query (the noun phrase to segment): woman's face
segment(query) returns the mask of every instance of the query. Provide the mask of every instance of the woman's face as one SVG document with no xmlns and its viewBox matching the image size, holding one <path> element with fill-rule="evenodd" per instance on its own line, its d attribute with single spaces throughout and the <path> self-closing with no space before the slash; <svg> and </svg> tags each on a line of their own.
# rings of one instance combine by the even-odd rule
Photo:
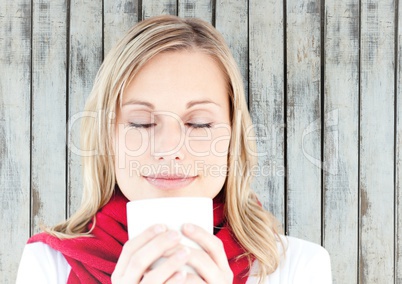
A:
<svg viewBox="0 0 402 284">
<path fill-rule="evenodd" d="M 224 74 L 217 63 L 209 56 L 201 52 L 174 51 L 159 54 L 144 65 L 127 87 L 123 97 L 122 107 L 118 109 L 116 118 L 115 155 L 115 166 L 117 183 L 125 196 L 130 200 L 150 198 L 182 196 L 203 197 L 215 197 L 223 187 L 227 173 L 227 158 L 231 132 L 228 89 Z"/>
</svg>

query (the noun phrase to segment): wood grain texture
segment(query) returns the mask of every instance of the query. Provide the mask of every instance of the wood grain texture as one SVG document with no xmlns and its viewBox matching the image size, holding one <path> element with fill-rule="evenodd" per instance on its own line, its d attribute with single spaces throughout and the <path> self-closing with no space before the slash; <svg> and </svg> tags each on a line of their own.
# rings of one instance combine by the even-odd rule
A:
<svg viewBox="0 0 402 284">
<path fill-rule="evenodd" d="M 183 17 L 194 17 L 202 19 L 212 24 L 213 22 L 213 1 L 211 0 L 203 0 L 199 1 L 195 0 L 180 0 L 178 6 L 178 16 Z"/>
<path fill-rule="evenodd" d="M 255 179 L 253 186 L 265 208 L 274 214 L 284 226 L 285 222 L 284 181 L 285 177 L 284 156 L 284 134 L 285 130 L 284 119 L 284 72 L 283 68 L 284 60 L 284 39 L 283 4 L 279 1 L 268 0 L 256 2 L 250 2 L 249 12 L 252 16 L 249 20 L 249 85 L 250 89 L 249 98 L 249 106 L 258 139 L 257 143 L 260 174 Z"/>
<path fill-rule="evenodd" d="M 310 1 L 306 0 L 300 1 L 292 0 L 287 2 L 287 125 L 287 185 L 288 231 L 290 235 L 309 240 L 317 243 L 321 243 L 321 193 L 321 106 L 320 93 L 321 89 L 320 64 L 321 49 L 320 34 L 320 1 Z"/>
<path fill-rule="evenodd" d="M 103 37 L 104 49 L 104 53 L 105 57 L 110 50 L 133 25 L 138 22 L 139 9 L 138 0 L 122 0 L 118 1 L 110 0 L 104 0 L 104 33 Z"/>
<path fill-rule="evenodd" d="M 169 0 L 154 1 L 152 0 L 142 0 L 142 19 L 146 19 L 152 16 L 162 15 L 164 14 L 177 15 L 177 1 Z"/>
<path fill-rule="evenodd" d="M 323 245 L 327 248 L 331 256 L 333 276 L 333 283 L 357 283 L 358 267 L 358 210 L 358 191 L 359 117 L 359 0 L 338 1 L 334 0 L 326 0 L 325 5 L 325 30 L 324 39 L 325 43 L 324 54 L 325 58 L 324 99 L 324 162 L 323 166 L 324 190 L 324 225 L 323 229 L 324 239 Z"/>
<path fill-rule="evenodd" d="M 396 186 L 395 191 L 396 218 L 395 239 L 395 284 L 402 283 L 402 148 L 401 150 L 402 144 L 402 21 L 400 18 L 402 11 L 402 7 L 401 2 L 399 2 L 398 11 L 398 26 L 397 42 L 396 73 L 396 107 L 396 137 L 395 149 L 396 153 L 395 164 Z"/>
<path fill-rule="evenodd" d="M 215 26 L 225 39 L 240 69 L 243 79 L 246 98 L 248 100 L 248 4 L 247 0 L 217 0 L 216 3 L 215 22 Z"/>
<path fill-rule="evenodd" d="M 80 116 L 84 110 L 85 102 L 93 86 L 94 79 L 102 61 L 103 54 L 102 49 L 102 1 L 89 1 L 75 0 L 70 2 L 71 8 L 70 12 L 69 75 L 69 87 L 68 110 L 69 120 L 73 126 L 68 131 L 69 143 L 73 143 L 78 149 L 81 149 L 79 135 L 81 121 Z M 82 178 L 81 157 L 78 151 L 73 151 L 70 144 L 68 155 L 68 205 L 67 214 L 70 215 L 75 212 L 81 202 L 82 190 Z M 74 121 L 70 120 L 74 118 Z"/>
<path fill-rule="evenodd" d="M 366 0 L 361 2 L 361 94 L 360 117 L 360 256 L 359 260 L 360 278 L 360 283 L 394 283 L 394 277 L 394 139 L 394 66 L 395 62 L 394 53 L 394 38 L 395 34 L 394 0 L 384 0 L 378 1 Z"/>
<path fill-rule="evenodd" d="M 15 1 L 0 1 L 0 8 L 0 213 L 0 230 L 1 234 L 0 243 L 0 283 L 15 283 L 16 272 L 23 248 L 29 236 L 30 230 L 30 119 L 31 115 L 30 106 L 30 98 L 31 76 L 30 72 L 31 60 L 30 52 L 31 44 L 31 8 L 30 1 L 19 0 Z"/>
<path fill-rule="evenodd" d="M 66 30 L 67 7 L 64 0 L 57 1 L 37 1 L 33 3 L 33 16 L 32 65 L 32 164 L 31 172 L 32 176 L 31 188 L 32 194 L 32 232 L 37 233 L 41 231 L 40 225 L 52 226 L 65 219 L 66 189 L 66 134 L 66 54 Z"/>
</svg>

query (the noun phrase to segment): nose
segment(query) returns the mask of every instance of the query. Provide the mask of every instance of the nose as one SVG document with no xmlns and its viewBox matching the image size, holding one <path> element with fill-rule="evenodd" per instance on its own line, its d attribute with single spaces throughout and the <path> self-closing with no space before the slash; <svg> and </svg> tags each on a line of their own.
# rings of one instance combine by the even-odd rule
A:
<svg viewBox="0 0 402 284">
<path fill-rule="evenodd" d="M 184 125 L 181 119 L 177 117 L 169 117 L 160 122 L 154 129 L 154 134 L 151 140 L 151 155 L 157 160 L 163 160 L 167 161 L 174 160 L 183 160 L 184 158 L 185 131 Z"/>
</svg>

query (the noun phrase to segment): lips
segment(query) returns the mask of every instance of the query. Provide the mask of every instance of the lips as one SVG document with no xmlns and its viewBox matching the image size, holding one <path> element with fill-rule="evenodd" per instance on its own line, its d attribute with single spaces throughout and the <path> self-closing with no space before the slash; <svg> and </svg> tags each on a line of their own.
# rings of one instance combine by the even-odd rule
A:
<svg viewBox="0 0 402 284">
<path fill-rule="evenodd" d="M 185 187 L 192 183 L 196 178 L 197 176 L 172 175 L 151 175 L 149 176 L 144 176 L 144 177 L 150 184 L 159 189 L 165 190 L 169 190 L 180 189 Z"/>
</svg>

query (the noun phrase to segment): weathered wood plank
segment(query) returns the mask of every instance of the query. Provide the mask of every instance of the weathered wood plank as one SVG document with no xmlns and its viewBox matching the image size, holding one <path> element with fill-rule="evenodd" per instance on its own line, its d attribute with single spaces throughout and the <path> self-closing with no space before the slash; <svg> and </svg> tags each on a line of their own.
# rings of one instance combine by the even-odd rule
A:
<svg viewBox="0 0 402 284">
<path fill-rule="evenodd" d="M 320 39 L 320 1 L 310 1 L 306 0 L 300 1 L 293 0 L 287 2 L 287 116 L 287 179 L 288 201 L 287 205 L 288 209 L 288 234 L 319 243 L 321 242 L 321 114 L 322 116 L 320 93 L 321 86 L 320 67 L 321 46 Z"/>
<path fill-rule="evenodd" d="M 89 1 L 76 0 L 71 1 L 70 24 L 70 29 L 69 86 L 68 109 L 69 120 L 73 117 L 79 117 L 79 113 L 84 110 L 85 102 L 92 88 L 94 79 L 102 61 L 102 1 Z M 68 216 L 75 212 L 81 201 L 82 191 L 82 178 L 81 157 L 78 153 L 74 153 L 69 147 L 68 156 Z M 71 129 L 68 129 L 69 143 L 74 143 L 74 145 L 80 149 L 80 143 L 79 134 L 81 118 L 73 122 Z"/>
<path fill-rule="evenodd" d="M 394 55 L 394 20 L 395 4 L 394 0 L 363 0 L 361 4 L 361 72 L 360 140 L 360 262 L 360 283 L 394 283 L 394 142 L 394 66 L 395 62 Z"/>
<path fill-rule="evenodd" d="M 396 203 L 396 223 L 395 234 L 396 232 L 395 241 L 395 258 L 395 284 L 402 283 L 402 147 L 402 77 L 402 19 L 401 21 L 402 13 L 402 7 L 401 2 L 399 2 L 398 11 L 398 23 L 397 48 L 397 72 L 396 77 L 397 81 L 396 104 L 397 102 L 396 117 L 396 160 L 395 171 L 396 177 L 396 190 L 395 188 L 396 196 L 395 195 Z"/>
<path fill-rule="evenodd" d="M 359 126 L 359 0 L 338 1 L 334 0 L 326 0 L 325 5 L 325 33 L 324 37 L 325 45 L 324 53 L 325 57 L 324 106 L 324 162 L 323 166 L 324 174 L 324 245 L 331 255 L 331 259 L 334 283 L 357 283 L 358 267 L 358 209 L 358 168 L 359 138 L 358 134 Z"/>
<path fill-rule="evenodd" d="M 163 0 L 159 1 L 149 0 L 143 0 L 142 3 L 142 19 L 146 19 L 150 17 L 164 14 L 177 15 L 177 1 L 173 0 Z"/>
<path fill-rule="evenodd" d="M 218 0 L 216 3 L 215 22 L 215 26 L 219 32 L 221 32 L 230 48 L 233 55 L 240 69 L 243 79 L 245 91 L 246 99 L 248 99 L 248 13 L 248 4 L 247 0 Z"/>
<path fill-rule="evenodd" d="M 31 35 L 31 6 L 30 1 L 22 0 L 14 1 L 0 1 L 0 8 L 0 213 L 0 230 L 1 234 L 0 245 L 0 283 L 15 283 L 16 273 L 23 248 L 29 236 L 30 230 L 30 120 L 31 115 L 30 106 L 30 98 L 31 79 L 30 68 L 31 64 L 30 51 L 31 45 L 30 41 Z"/>
<path fill-rule="evenodd" d="M 66 190 L 66 153 L 65 149 L 66 141 L 65 133 L 66 121 L 66 29 L 67 8 L 65 0 L 50 1 L 34 1 L 33 6 L 32 73 L 32 164 L 31 172 L 32 176 L 32 233 L 41 232 L 40 225 L 44 224 L 47 226 L 54 225 L 65 218 Z"/>
<path fill-rule="evenodd" d="M 250 90 L 249 97 L 249 106 L 258 139 L 257 141 L 260 175 L 256 177 L 253 186 L 265 208 L 274 214 L 284 226 L 285 221 L 284 182 L 285 175 L 284 158 L 284 133 L 285 129 L 284 122 L 284 51 L 283 47 L 284 41 L 283 2 L 272 0 L 250 2 L 249 35 L 250 39 L 249 48 L 249 81 Z"/>
<path fill-rule="evenodd" d="M 111 47 L 115 45 L 118 41 L 138 20 L 139 11 L 138 0 L 121 0 L 117 1 L 109 0 L 104 0 L 104 36 L 103 40 L 104 44 L 104 56 L 110 51 Z"/>
<path fill-rule="evenodd" d="M 211 0 L 203 0 L 199 1 L 195 0 L 180 0 L 178 6 L 178 15 L 181 17 L 194 17 L 202 19 L 212 24 L 213 22 L 213 1 Z"/>
</svg>

